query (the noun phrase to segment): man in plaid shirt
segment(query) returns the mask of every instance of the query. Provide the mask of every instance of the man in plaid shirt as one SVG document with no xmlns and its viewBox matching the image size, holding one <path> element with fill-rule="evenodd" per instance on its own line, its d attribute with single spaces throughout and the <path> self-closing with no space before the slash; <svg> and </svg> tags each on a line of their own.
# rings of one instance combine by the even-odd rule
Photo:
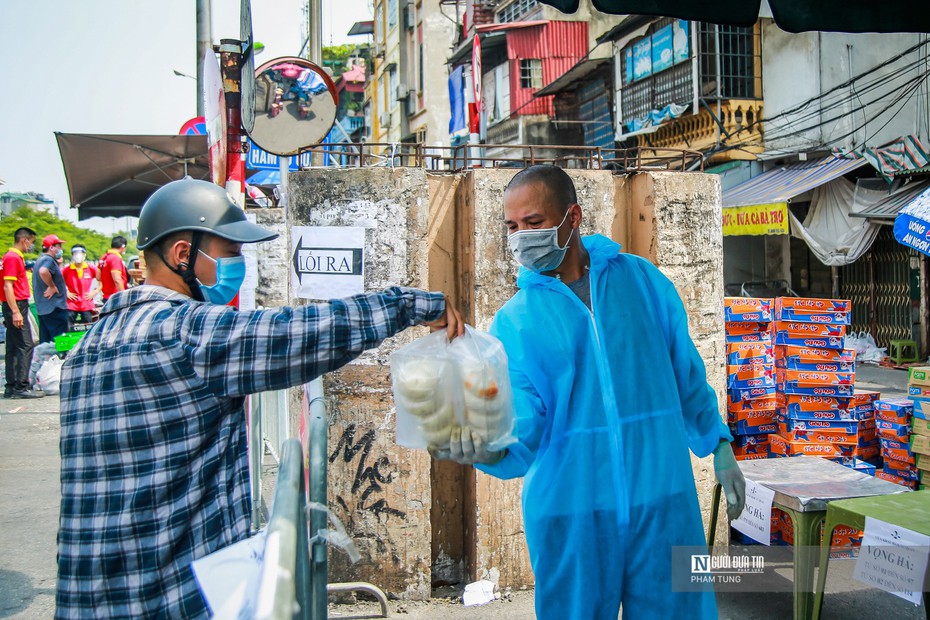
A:
<svg viewBox="0 0 930 620">
<path fill-rule="evenodd" d="M 145 284 L 113 296 L 103 310 L 99 321 L 69 354 L 62 370 L 61 413 L 62 499 L 58 548 L 57 618 L 119 617 L 196 618 L 209 616 L 189 563 L 250 535 L 250 506 L 244 398 L 249 394 L 299 385 L 341 366 L 405 328 L 419 324 L 447 328 L 451 338 L 464 332 L 461 317 L 441 294 L 397 287 L 322 304 L 242 313 L 226 305 L 238 290 L 244 276 L 241 244 L 270 240 L 277 235 L 250 223 L 224 190 L 210 183 L 186 179 L 163 186 L 144 204 L 139 223 L 139 247 L 146 250 L 149 273 Z"/>
</svg>

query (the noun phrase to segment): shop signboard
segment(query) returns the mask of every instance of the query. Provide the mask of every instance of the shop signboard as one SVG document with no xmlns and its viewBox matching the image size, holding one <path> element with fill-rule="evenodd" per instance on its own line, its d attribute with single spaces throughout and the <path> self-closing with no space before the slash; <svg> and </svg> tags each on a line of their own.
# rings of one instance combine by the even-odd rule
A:
<svg viewBox="0 0 930 620">
<path fill-rule="evenodd" d="M 655 32 L 651 37 L 652 41 L 652 73 L 657 73 L 671 67 L 673 64 L 674 53 L 672 43 L 672 26 L 668 25 Z"/>
<path fill-rule="evenodd" d="M 895 239 L 901 244 L 930 256 L 930 190 L 925 190 L 912 201 L 899 211 L 894 223 L 893 232 Z"/>
<path fill-rule="evenodd" d="M 638 80 L 648 76 L 652 73 L 652 42 L 651 38 L 647 37 L 633 45 L 632 51 L 633 69 L 633 80 Z"/>
<path fill-rule="evenodd" d="M 278 171 L 280 167 L 278 156 L 270 153 L 257 146 L 253 141 L 249 140 L 249 148 L 246 158 L 246 168 L 253 171 L 264 170 L 269 170 Z M 289 167 L 289 171 L 293 172 L 303 168 L 309 168 L 311 165 L 312 155 L 309 151 L 296 156 L 290 157 Z"/>
<path fill-rule="evenodd" d="M 787 203 L 773 203 L 734 207 L 727 207 L 723 209 L 723 236 L 749 235 L 789 235 Z"/>
</svg>

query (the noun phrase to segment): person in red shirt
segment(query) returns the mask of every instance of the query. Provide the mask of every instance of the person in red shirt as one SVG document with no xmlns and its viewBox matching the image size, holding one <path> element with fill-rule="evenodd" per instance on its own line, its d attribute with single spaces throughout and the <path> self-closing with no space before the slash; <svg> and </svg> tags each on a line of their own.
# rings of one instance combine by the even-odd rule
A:
<svg viewBox="0 0 930 620">
<path fill-rule="evenodd" d="M 86 262 L 86 247 L 81 244 L 75 244 L 71 250 L 71 264 L 62 270 L 68 293 L 68 306 L 73 323 L 89 323 L 93 322 L 94 298 L 99 289 L 97 278 L 98 270 Z"/>
<path fill-rule="evenodd" d="M 99 260 L 97 277 L 102 286 L 103 298 L 104 303 L 115 293 L 126 290 L 128 281 L 127 271 L 122 259 L 127 243 L 126 239 L 122 236 L 115 236 L 111 242 L 111 249 Z"/>
<path fill-rule="evenodd" d="M 29 371 L 32 361 L 34 339 L 29 322 L 25 318 L 29 310 L 30 289 L 25 265 L 24 254 L 35 252 L 36 231 L 22 226 L 14 232 L 14 244 L 4 256 L 2 261 L 3 287 L 2 313 L 6 331 L 5 369 L 6 379 L 4 398 L 35 398 L 43 396 L 32 391 L 29 384 Z"/>
</svg>

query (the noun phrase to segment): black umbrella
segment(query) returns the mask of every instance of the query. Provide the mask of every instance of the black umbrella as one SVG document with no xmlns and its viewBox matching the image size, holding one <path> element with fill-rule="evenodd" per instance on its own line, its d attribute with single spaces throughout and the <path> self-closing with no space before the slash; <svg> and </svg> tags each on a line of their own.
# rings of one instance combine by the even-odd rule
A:
<svg viewBox="0 0 930 620">
<path fill-rule="evenodd" d="M 144 201 L 162 185 L 188 175 L 196 179 L 210 179 L 207 151 L 207 137 L 199 135 L 116 135 L 68 134 L 56 132 L 72 206 L 78 209 L 80 220 L 96 216 L 138 216 Z"/>
<path fill-rule="evenodd" d="M 804 0 L 768 0 L 776 24 L 782 29 L 789 32 L 822 31 L 891 33 L 896 32 L 930 32 L 930 14 L 925 0 Z M 603 13 L 662 16 L 713 23 L 740 26 L 750 26 L 758 19 L 761 0 L 715 0 L 711 2 L 696 0 L 592 0 L 594 7 Z M 578 9 L 579 0 L 539 0 L 566 13 L 573 13 Z"/>
</svg>

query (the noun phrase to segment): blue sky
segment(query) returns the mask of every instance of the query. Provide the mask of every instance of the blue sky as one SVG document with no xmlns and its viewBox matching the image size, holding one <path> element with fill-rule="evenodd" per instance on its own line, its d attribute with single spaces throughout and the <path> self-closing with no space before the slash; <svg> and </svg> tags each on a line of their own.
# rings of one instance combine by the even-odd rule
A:
<svg viewBox="0 0 930 620">
<path fill-rule="evenodd" d="M 0 12 L 0 78 L 4 92 L 0 100 L 0 179 L 6 180 L 0 191 L 34 191 L 46 194 L 63 208 L 70 204 L 63 169 L 53 132 L 128 134 L 177 134 L 182 124 L 196 114 L 196 81 L 175 75 L 173 69 L 193 76 L 196 72 L 195 0 L 3 0 Z M 253 36 L 267 46 L 257 63 L 282 55 L 294 55 L 301 49 L 302 0 L 252 0 Z M 323 0 L 323 44 L 364 43 L 367 37 L 345 37 L 353 22 L 371 18 L 370 0 Z M 212 0 L 213 40 L 239 37 L 239 0 Z M 65 217 L 77 219 L 74 210 Z"/>
</svg>

